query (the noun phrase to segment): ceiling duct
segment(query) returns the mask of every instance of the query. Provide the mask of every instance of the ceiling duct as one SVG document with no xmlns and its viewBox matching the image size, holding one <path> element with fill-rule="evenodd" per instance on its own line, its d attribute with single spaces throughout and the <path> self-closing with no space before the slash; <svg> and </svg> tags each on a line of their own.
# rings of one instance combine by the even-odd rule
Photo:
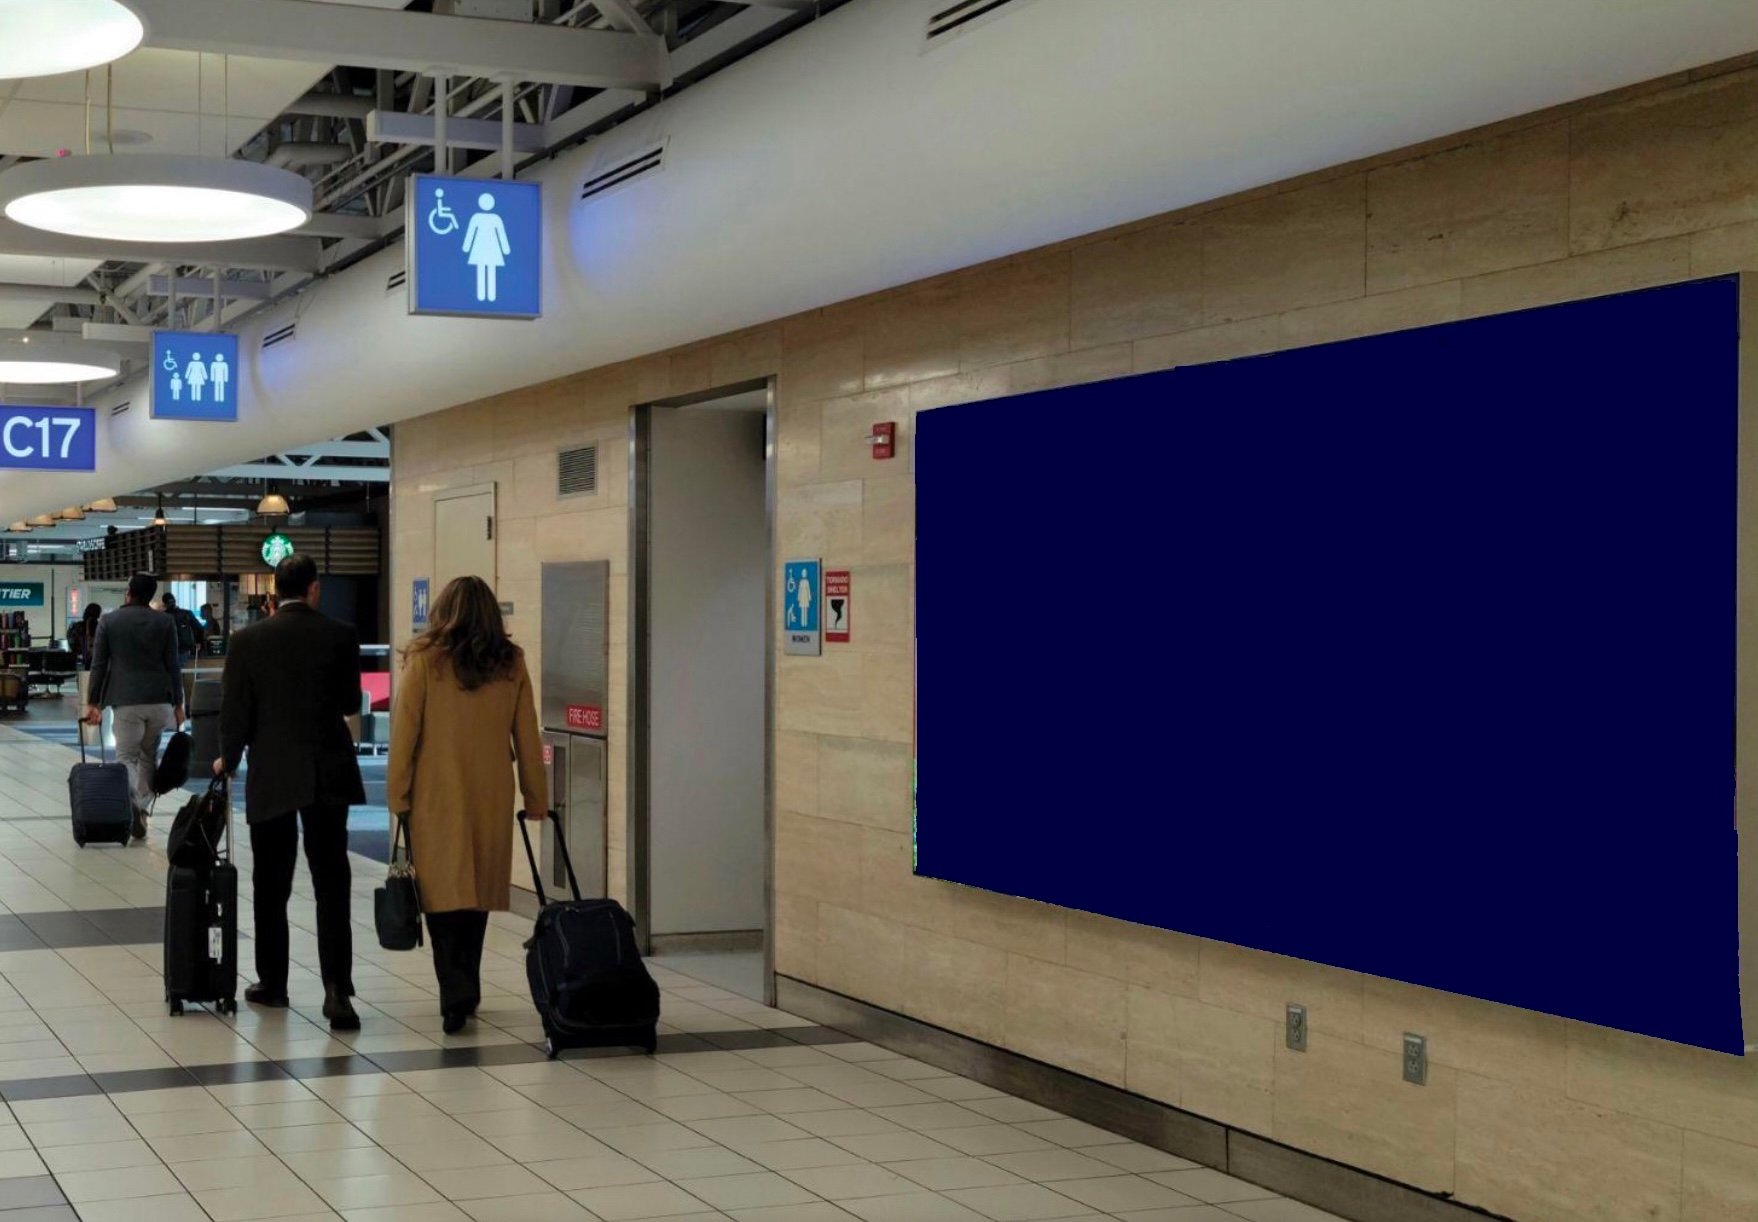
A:
<svg viewBox="0 0 1758 1222">
<path fill-rule="evenodd" d="M 280 144 L 267 157 L 268 164 L 280 167 L 318 166 L 336 164 L 347 160 L 353 152 L 342 144 L 315 142 L 292 141 Z"/>
</svg>

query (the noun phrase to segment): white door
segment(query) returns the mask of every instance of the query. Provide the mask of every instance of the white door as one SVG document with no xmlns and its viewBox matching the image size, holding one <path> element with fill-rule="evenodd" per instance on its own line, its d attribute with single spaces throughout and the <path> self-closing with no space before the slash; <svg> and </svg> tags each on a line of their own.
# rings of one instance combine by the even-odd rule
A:
<svg viewBox="0 0 1758 1222">
<path fill-rule="evenodd" d="M 448 582 L 459 576 L 474 575 L 482 578 L 492 587 L 496 584 L 495 507 L 495 490 L 493 485 L 436 493 L 434 515 L 434 570 L 432 578 L 432 597 L 436 598 Z"/>
</svg>

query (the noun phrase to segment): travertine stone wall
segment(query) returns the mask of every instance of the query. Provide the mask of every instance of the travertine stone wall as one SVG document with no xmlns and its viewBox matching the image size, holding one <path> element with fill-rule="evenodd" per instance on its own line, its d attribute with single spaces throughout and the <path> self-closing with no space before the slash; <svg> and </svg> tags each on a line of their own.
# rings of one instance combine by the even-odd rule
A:
<svg viewBox="0 0 1758 1222">
<path fill-rule="evenodd" d="M 939 406 L 1739 270 L 1758 271 L 1758 67 L 1714 68 L 904 288 L 409 422 L 396 430 L 395 589 L 431 568 L 431 491 L 494 479 L 501 494 L 500 586 L 521 638 L 534 645 L 539 562 L 606 557 L 626 576 L 626 436 L 630 403 L 778 375 L 779 550 L 854 568 L 856 641 L 817 658 L 779 660 L 776 756 L 779 970 L 1350 1164 L 1530 1222 L 1751 1222 L 1758 1217 L 1758 1064 L 1343 971 L 912 877 L 910 870 L 912 519 L 910 460 L 914 413 Z M 1021 481 L 1021 496 L 1087 496 L 1117 438 L 1074 418 Z M 590 502 L 553 499 L 555 449 L 599 438 L 603 490 Z M 612 736 L 625 732 L 625 583 L 613 607 Z M 1400 1081 L 1399 1044 L 1406 1029 L 1428 1034 L 1433 1068 L 1424 1089 Z M 1308 1005 L 1313 1033 L 1305 1055 L 1283 1050 L 1279 1027 L 1287 1001 Z M 862 439 L 876 420 L 900 421 L 899 457 L 876 463 Z M 622 759 L 612 766 L 612 878 L 622 878 Z M 1035 613 L 1059 614 L 1054 587 L 1043 589 Z"/>
</svg>

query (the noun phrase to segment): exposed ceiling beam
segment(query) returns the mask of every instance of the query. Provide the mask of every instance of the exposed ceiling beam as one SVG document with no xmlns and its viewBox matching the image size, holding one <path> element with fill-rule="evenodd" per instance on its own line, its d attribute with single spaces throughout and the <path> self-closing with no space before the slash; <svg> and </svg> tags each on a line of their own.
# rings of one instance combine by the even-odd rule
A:
<svg viewBox="0 0 1758 1222">
<path fill-rule="evenodd" d="M 436 118 L 430 115 L 374 110 L 366 118 L 365 128 L 367 140 L 401 145 L 432 145 L 436 143 Z M 501 147 L 502 123 L 498 120 L 484 120 L 447 117 L 446 142 L 450 147 L 497 150 Z M 544 128 L 540 125 L 514 123 L 514 148 L 516 152 L 541 153 L 547 148 Z"/>
<path fill-rule="evenodd" d="M 99 292 L 89 288 L 28 284 L 0 283 L 0 299 L 9 302 L 39 304 L 46 306 L 61 303 L 84 305 L 99 305 Z"/>
<path fill-rule="evenodd" d="M 333 213 L 317 213 L 295 232 L 301 235 L 325 237 L 352 238 L 373 241 L 386 235 L 386 223 L 383 218 L 370 216 Z"/>
<path fill-rule="evenodd" d="M 217 281 L 200 277 L 177 277 L 174 282 L 169 275 L 155 275 L 149 278 L 147 292 L 161 296 L 171 295 L 212 298 L 217 290 L 222 299 L 263 301 L 273 296 L 271 286 L 268 281 L 222 278 Z"/>
<path fill-rule="evenodd" d="M 654 32 L 652 28 L 640 13 L 633 0 L 595 0 L 596 6 L 602 16 L 615 28 L 629 33 L 650 34 Z"/>
<path fill-rule="evenodd" d="M 227 468 L 210 473 L 218 477 L 260 480 L 278 483 L 299 482 L 333 482 L 390 483 L 391 477 L 390 469 L 381 467 L 293 466 L 269 463 L 256 463 Z"/>
<path fill-rule="evenodd" d="M 109 261 L 233 266 L 315 272 L 319 266 L 321 243 L 316 237 L 272 237 L 231 242 L 189 243 L 134 243 L 72 237 L 31 228 L 0 217 L 0 253 Z"/>
<path fill-rule="evenodd" d="M 665 42 L 656 36 L 511 21 L 314 3 L 310 0 L 130 0 L 147 26 L 146 46 L 186 51 L 237 54 L 277 59 L 467 77 L 509 78 L 592 87 L 658 88 L 668 84 Z"/>
</svg>

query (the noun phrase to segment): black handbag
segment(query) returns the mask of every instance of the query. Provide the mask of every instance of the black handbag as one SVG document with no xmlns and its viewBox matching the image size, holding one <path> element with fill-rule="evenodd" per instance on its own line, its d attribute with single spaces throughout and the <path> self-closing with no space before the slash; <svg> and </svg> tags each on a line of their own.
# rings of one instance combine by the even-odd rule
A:
<svg viewBox="0 0 1758 1222">
<path fill-rule="evenodd" d="M 375 891 L 374 900 L 375 923 L 379 942 L 383 949 L 396 951 L 412 950 L 422 945 L 422 908 L 414 869 L 407 848 L 402 844 L 407 832 L 405 818 L 396 818 L 386 882 Z"/>
<path fill-rule="evenodd" d="M 227 778 L 215 776 L 204 793 L 190 798 L 175 816 L 167 842 L 167 858 L 172 866 L 206 871 L 218 859 L 222 837 L 227 833 L 230 813 Z"/>
<path fill-rule="evenodd" d="M 156 795 L 163 796 L 183 786 L 189 780 L 192 746 L 191 734 L 178 730 L 170 736 L 155 770 L 153 781 L 153 790 Z"/>
</svg>

